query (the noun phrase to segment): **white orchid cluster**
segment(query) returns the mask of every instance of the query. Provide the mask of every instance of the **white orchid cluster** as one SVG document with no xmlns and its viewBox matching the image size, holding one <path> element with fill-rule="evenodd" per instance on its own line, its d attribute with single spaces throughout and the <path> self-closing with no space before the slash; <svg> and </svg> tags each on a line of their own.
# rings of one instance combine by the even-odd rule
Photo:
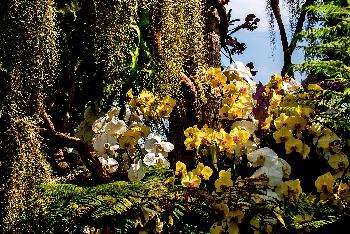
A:
<svg viewBox="0 0 350 234">
<path fill-rule="evenodd" d="M 288 179 L 291 173 L 291 166 L 283 159 L 278 157 L 278 156 L 271 148 L 265 147 L 256 150 L 248 154 L 247 157 L 253 167 L 260 167 L 253 173 L 252 177 L 256 178 L 262 176 L 266 176 L 268 180 L 266 185 L 268 186 L 267 193 L 267 197 L 274 198 L 278 198 L 277 194 L 273 190 L 278 186 L 283 183 L 283 179 Z"/>
<path fill-rule="evenodd" d="M 103 167 L 110 173 L 123 172 L 127 171 L 128 177 L 130 181 L 140 181 L 145 175 L 144 165 L 151 166 L 156 165 L 162 165 L 168 167 L 170 164 L 167 158 L 168 153 L 174 149 L 173 144 L 163 141 L 160 136 L 154 134 L 150 134 L 150 129 L 142 123 L 142 116 L 139 116 L 136 112 L 132 111 L 127 107 L 123 119 L 119 119 L 120 108 L 116 107 L 112 107 L 105 115 L 97 119 L 92 113 L 89 107 L 84 115 L 85 119 L 80 126 L 77 136 L 84 136 L 88 135 L 87 139 L 91 138 L 91 143 Z M 87 126 L 91 124 L 90 131 Z"/>
<path fill-rule="evenodd" d="M 256 84 L 253 80 L 252 78 L 253 76 L 251 73 L 250 68 L 248 67 L 240 61 L 235 61 L 226 68 L 223 72 L 224 75 L 228 77 L 231 77 L 231 79 L 238 80 L 244 80 L 248 83 L 250 87 L 250 90 L 253 94 L 256 90 Z"/>
</svg>

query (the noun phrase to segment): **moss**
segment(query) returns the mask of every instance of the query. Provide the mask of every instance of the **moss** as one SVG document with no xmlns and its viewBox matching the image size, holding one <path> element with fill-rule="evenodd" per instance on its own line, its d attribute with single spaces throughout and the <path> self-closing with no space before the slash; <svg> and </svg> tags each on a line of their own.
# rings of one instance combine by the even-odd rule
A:
<svg viewBox="0 0 350 234">
<path fill-rule="evenodd" d="M 58 31 L 55 22 L 56 15 L 52 1 L 36 1 L 14 0 L 0 5 L 2 16 L 0 20 L 0 58 L 4 72 L 1 73 L 1 94 L 2 114 L 0 118 L 0 150 L 1 174 L 0 178 L 1 186 L 0 197 L 1 201 L 0 218 L 3 225 L 0 230 L 6 232 L 27 233 L 23 226 L 16 226 L 20 214 L 24 209 L 26 202 L 35 192 L 32 187 L 36 184 L 50 181 L 50 170 L 43 152 L 41 140 L 37 131 L 37 104 L 48 98 L 53 91 L 57 75 L 58 55 L 58 43 L 57 39 Z"/>
<path fill-rule="evenodd" d="M 3 149 L 6 155 L 1 155 L 3 164 L 1 167 L 1 182 L 4 185 L 3 198 L 1 203 L 3 219 L 3 227 L 0 226 L 0 230 L 8 232 L 12 232 L 25 233 L 29 231 L 26 227 L 18 224 L 22 212 L 24 212 L 27 205 L 27 201 L 37 194 L 37 190 L 33 186 L 43 183 L 48 183 L 51 179 L 51 170 L 42 151 L 41 139 L 39 138 L 35 127 L 36 123 L 28 118 L 21 118 L 13 121 L 9 130 L 5 133 L 6 139 L 2 139 L 2 143 Z"/>
</svg>

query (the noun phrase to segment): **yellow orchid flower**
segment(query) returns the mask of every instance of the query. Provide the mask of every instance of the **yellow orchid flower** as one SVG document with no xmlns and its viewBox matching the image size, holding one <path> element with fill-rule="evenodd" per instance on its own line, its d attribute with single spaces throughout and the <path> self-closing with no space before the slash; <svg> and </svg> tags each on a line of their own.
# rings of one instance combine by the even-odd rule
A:
<svg viewBox="0 0 350 234">
<path fill-rule="evenodd" d="M 208 166 L 204 166 L 204 164 L 203 163 L 199 163 L 196 168 L 196 169 L 193 170 L 193 174 L 197 175 L 206 180 L 209 180 L 210 176 L 213 174 L 213 170 L 209 167 Z"/>
<path fill-rule="evenodd" d="M 271 125 L 272 120 L 273 122 L 273 117 L 270 113 L 268 116 L 262 124 L 262 129 L 266 130 L 270 129 Z"/>
<path fill-rule="evenodd" d="M 226 105 L 230 107 L 235 103 L 236 99 L 237 98 L 226 97 L 222 99 L 224 100 L 221 101 L 221 105 Z"/>
<path fill-rule="evenodd" d="M 282 89 L 283 85 L 283 81 L 282 77 L 278 75 L 275 73 L 273 74 L 272 75 L 270 81 L 270 83 L 276 91 L 278 91 Z"/>
<path fill-rule="evenodd" d="M 133 138 L 137 141 L 141 138 L 141 136 L 146 134 L 147 132 L 147 126 L 143 127 L 140 125 L 135 125 L 135 126 L 128 130 L 124 133 L 124 136 L 132 137 Z"/>
<path fill-rule="evenodd" d="M 137 97 L 137 102 L 141 104 L 142 105 L 148 106 L 152 104 L 155 100 L 155 97 L 153 93 L 149 91 L 148 91 L 145 89 L 143 89 L 140 94 L 138 98 Z"/>
<path fill-rule="evenodd" d="M 236 85 L 232 82 L 230 82 L 230 83 L 224 86 L 222 90 L 225 96 L 229 98 L 233 99 L 237 98 L 238 94 L 237 96 L 236 89 Z"/>
<path fill-rule="evenodd" d="M 172 111 L 172 108 L 169 107 L 161 103 L 158 106 L 157 104 L 156 110 L 157 116 L 160 118 L 169 118 Z"/>
<path fill-rule="evenodd" d="M 317 147 L 322 149 L 325 150 L 329 149 L 330 143 L 331 143 L 337 140 L 341 140 L 340 139 L 337 135 L 333 133 L 329 133 L 329 134 L 324 135 L 319 138 L 318 142 Z"/>
<path fill-rule="evenodd" d="M 210 145 L 214 139 L 214 130 L 212 128 L 208 128 L 207 124 L 205 124 L 201 130 L 201 131 L 203 134 L 202 140 L 202 144 L 206 145 Z"/>
<path fill-rule="evenodd" d="M 129 100 L 134 98 L 132 90 L 132 87 L 127 93 L 126 95 Z"/>
<path fill-rule="evenodd" d="M 176 104 L 176 103 L 175 99 L 174 99 L 169 96 L 167 96 L 163 98 L 161 102 L 162 103 L 166 106 L 167 106 L 172 109 Z"/>
<path fill-rule="evenodd" d="M 197 125 L 195 125 L 192 127 L 187 128 L 184 132 L 184 135 L 188 138 L 192 138 L 197 135 L 201 132 L 198 128 Z"/>
<path fill-rule="evenodd" d="M 218 143 L 219 150 L 221 151 L 225 151 L 229 153 L 233 153 L 235 148 L 236 148 L 236 144 L 233 139 L 233 137 L 229 134 L 225 132 L 220 136 L 222 136 Z"/>
<path fill-rule="evenodd" d="M 134 148 L 137 143 L 136 139 L 133 137 L 129 135 L 124 135 L 119 138 L 119 145 L 121 149 L 127 149 Z"/>
<path fill-rule="evenodd" d="M 298 198 L 302 192 L 302 188 L 301 187 L 300 182 L 297 178 L 296 180 L 292 180 L 286 181 L 278 185 L 276 189 L 276 193 L 277 193 L 279 197 L 285 200 L 294 200 Z"/>
<path fill-rule="evenodd" d="M 242 93 L 240 94 L 245 94 L 250 92 L 250 87 L 249 83 L 248 83 L 245 81 L 236 81 L 236 88 L 237 92 Z"/>
<path fill-rule="evenodd" d="M 226 85 L 227 79 L 227 77 L 222 73 L 220 68 L 211 68 L 208 70 L 208 74 L 210 81 L 211 88 L 212 87 L 220 87 Z"/>
<path fill-rule="evenodd" d="M 290 107 L 294 105 L 295 101 L 295 96 L 293 94 L 287 93 L 289 94 L 286 94 L 283 98 L 281 105 L 283 107 Z"/>
<path fill-rule="evenodd" d="M 317 137 L 319 137 L 322 133 L 323 125 L 317 122 L 313 122 L 311 126 L 308 128 L 309 132 L 310 132 L 316 136 Z"/>
<path fill-rule="evenodd" d="M 226 104 L 225 104 L 220 108 L 219 113 L 220 119 L 230 119 L 234 116 L 229 116 L 230 108 L 231 110 L 230 106 L 229 106 Z"/>
<path fill-rule="evenodd" d="M 229 113 L 231 113 L 233 117 L 234 115 L 235 117 L 236 118 L 244 118 L 246 114 L 249 109 L 248 108 L 245 104 L 240 101 L 236 101 L 238 102 L 235 102 L 231 108 Z M 235 120 L 233 119 L 235 118 L 231 119 L 231 120 Z"/>
<path fill-rule="evenodd" d="M 186 138 L 184 144 L 186 146 L 186 150 L 199 149 L 200 145 L 201 145 L 202 139 L 199 135 L 197 135 L 192 138 Z"/>
<path fill-rule="evenodd" d="M 239 102 L 248 107 L 248 106 L 252 106 L 253 104 L 252 99 L 252 95 L 249 93 L 248 93 L 244 95 L 240 95 L 238 99 Z"/>
<path fill-rule="evenodd" d="M 280 143 L 285 142 L 293 138 L 294 138 L 292 133 L 290 129 L 286 127 L 282 127 L 280 128 L 276 131 L 273 134 L 273 138 L 275 139 L 276 143 Z"/>
<path fill-rule="evenodd" d="M 303 142 L 299 139 L 292 137 L 293 138 L 289 138 L 285 143 L 285 146 L 286 154 L 289 154 L 293 152 L 294 151 L 298 152 L 302 154 L 303 152 L 304 146 Z"/>
<path fill-rule="evenodd" d="M 323 175 L 319 176 L 315 182 L 315 187 L 316 185 L 317 192 L 326 193 L 333 193 L 334 186 L 335 180 L 331 173 L 329 172 L 328 172 Z"/>
<path fill-rule="evenodd" d="M 198 176 L 193 174 L 193 172 L 189 172 L 185 174 L 184 173 L 181 180 L 181 184 L 185 187 L 196 188 L 198 188 L 201 182 L 201 178 Z"/>
<path fill-rule="evenodd" d="M 202 175 L 203 179 L 208 180 L 209 180 L 209 179 L 213 173 L 213 171 L 209 166 L 205 166 L 201 172 L 201 177 Z"/>
<path fill-rule="evenodd" d="M 348 167 L 349 163 L 347 156 L 343 154 L 336 154 L 329 157 L 328 163 L 334 170 L 338 171 L 342 171 Z"/>
<path fill-rule="evenodd" d="M 270 100 L 270 105 L 275 107 L 279 106 L 282 100 L 282 96 L 278 94 L 275 92 L 273 92 L 273 94 Z"/>
<path fill-rule="evenodd" d="M 337 188 L 337 192 L 336 193 L 338 197 L 343 198 L 349 190 L 349 186 L 348 185 L 344 183 L 340 183 Z"/>
<path fill-rule="evenodd" d="M 176 175 L 182 175 L 187 173 L 186 164 L 185 164 L 180 161 L 179 160 L 176 164 L 175 176 Z"/>
<path fill-rule="evenodd" d="M 279 117 L 274 120 L 274 124 L 277 130 L 278 129 L 279 129 L 287 125 L 287 123 L 286 122 L 289 117 L 289 115 L 288 117 L 285 113 L 281 113 Z"/>
<path fill-rule="evenodd" d="M 244 129 L 240 127 L 234 127 L 230 132 L 230 134 L 233 138 L 236 144 L 241 143 L 243 144 L 247 142 L 250 136 L 250 133 Z"/>
<path fill-rule="evenodd" d="M 303 130 L 306 128 L 307 122 L 303 117 L 299 116 L 290 116 L 286 121 L 286 125 L 289 129 L 294 130 L 294 129 Z"/>
<path fill-rule="evenodd" d="M 224 233 L 224 232 L 226 228 L 226 226 L 224 222 L 217 222 L 213 224 L 210 229 L 210 234 L 220 234 Z"/>
<path fill-rule="evenodd" d="M 226 170 L 228 171 L 222 170 L 219 173 L 219 177 L 214 183 L 215 187 L 217 192 L 222 192 L 225 188 L 234 186 L 233 185 L 233 182 L 231 178 L 231 169 Z"/>
<path fill-rule="evenodd" d="M 298 152 L 302 155 L 304 159 L 308 158 L 308 156 L 310 152 L 310 148 L 307 144 L 303 144 L 303 148 L 301 152 L 297 151 Z"/>
<path fill-rule="evenodd" d="M 137 123 L 132 129 L 134 129 L 131 131 L 135 131 L 139 132 L 142 137 L 146 138 L 150 132 L 150 128 L 147 126 L 141 123 Z M 139 138 L 137 133 L 133 133 L 130 135 L 136 138 L 134 139 L 138 139 Z"/>
</svg>

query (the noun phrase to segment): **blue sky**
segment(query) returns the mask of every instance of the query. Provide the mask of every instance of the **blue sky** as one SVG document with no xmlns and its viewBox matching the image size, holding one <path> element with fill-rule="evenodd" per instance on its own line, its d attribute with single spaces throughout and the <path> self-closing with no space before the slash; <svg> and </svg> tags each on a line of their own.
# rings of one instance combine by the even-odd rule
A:
<svg viewBox="0 0 350 234">
<path fill-rule="evenodd" d="M 235 55 L 234 59 L 241 61 L 244 63 L 253 62 L 255 67 L 254 70 L 258 70 L 258 74 L 253 78 L 257 82 L 261 81 L 265 85 L 268 81 L 272 73 L 280 73 L 283 63 L 283 52 L 279 37 L 279 32 L 276 27 L 276 47 L 274 50 L 270 42 L 267 14 L 265 8 L 266 0 L 230 0 L 229 5 L 225 7 L 228 9 L 232 9 L 232 17 L 240 19 L 243 21 L 247 14 L 254 13 L 260 20 L 257 30 L 252 31 L 242 30 L 232 35 L 238 39 L 238 41 L 246 43 L 247 48 L 242 55 Z M 303 60 L 303 52 L 298 50 L 294 52 L 292 60 L 293 63 L 301 63 Z M 288 25 L 288 15 L 286 9 L 282 7 L 282 12 L 283 20 L 286 26 Z M 222 59 L 223 66 L 228 66 L 229 61 L 223 56 Z M 300 81 L 302 78 L 301 74 L 296 73 L 295 78 Z"/>
</svg>

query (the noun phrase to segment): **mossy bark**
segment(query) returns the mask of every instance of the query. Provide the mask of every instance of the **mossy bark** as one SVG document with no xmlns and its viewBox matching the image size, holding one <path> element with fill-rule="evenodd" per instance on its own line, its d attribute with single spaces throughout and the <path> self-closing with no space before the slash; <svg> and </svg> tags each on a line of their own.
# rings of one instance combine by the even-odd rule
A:
<svg viewBox="0 0 350 234">
<path fill-rule="evenodd" d="M 38 103 L 44 102 L 54 90 L 58 60 L 57 45 L 58 47 L 57 36 L 58 32 L 55 22 L 56 15 L 52 0 L 38 0 L 34 1 L 20 0 L 13 0 L 0 3 L 1 12 L 0 27 L 0 60 L 2 67 L 0 77 L 1 86 L 0 91 L 1 114 L 0 119 L 0 169 L 1 173 L 0 178 L 1 185 L 0 198 L 1 202 L 0 211 L 0 232 L 7 233 L 30 233 L 29 226 L 19 224 L 21 217 L 25 212 L 26 203 L 35 193 L 35 185 L 49 182 L 51 177 L 51 171 L 46 158 L 37 129 L 39 121 L 38 114 Z"/>
</svg>

